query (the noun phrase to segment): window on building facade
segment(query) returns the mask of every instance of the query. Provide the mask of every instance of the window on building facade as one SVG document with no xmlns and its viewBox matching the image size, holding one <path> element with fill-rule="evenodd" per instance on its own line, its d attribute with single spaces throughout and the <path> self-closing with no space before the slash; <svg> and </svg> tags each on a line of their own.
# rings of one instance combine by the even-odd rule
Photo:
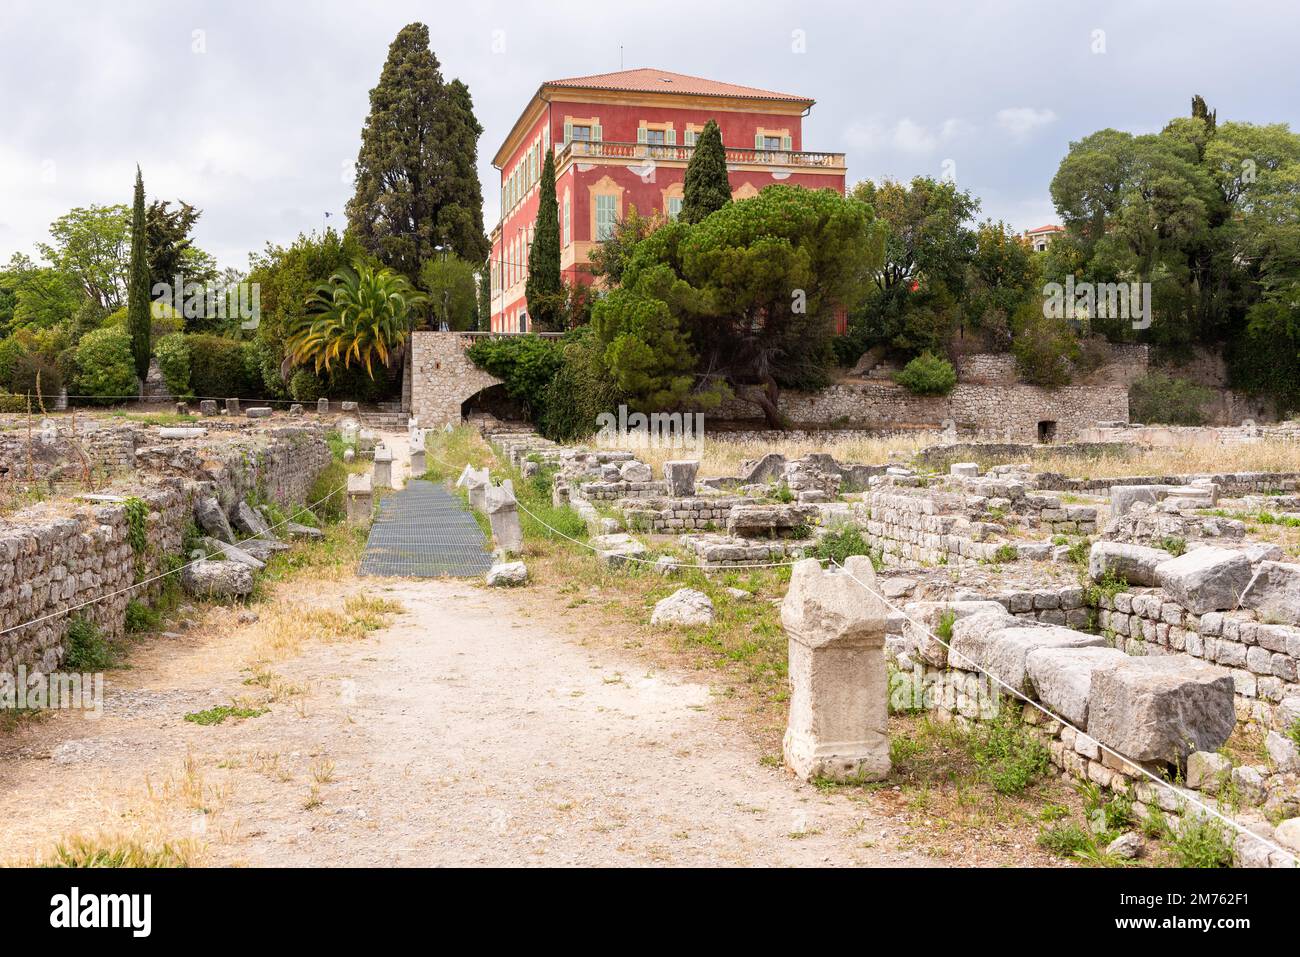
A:
<svg viewBox="0 0 1300 957">
<path fill-rule="evenodd" d="M 521 310 L 518 317 L 518 332 L 523 333 L 527 333 L 527 315 L 526 311 Z"/>
<path fill-rule="evenodd" d="M 571 205 L 569 196 L 566 195 L 563 204 L 563 231 L 562 246 L 568 246 L 571 242 Z"/>
<path fill-rule="evenodd" d="M 592 128 L 588 125 L 572 125 L 570 140 L 587 141 L 592 141 Z"/>
<path fill-rule="evenodd" d="M 604 241 L 611 237 L 613 233 L 617 215 L 617 197 L 612 195 L 597 195 L 596 200 L 596 241 Z"/>
<path fill-rule="evenodd" d="M 645 142 L 651 145 L 665 145 L 666 141 L 666 131 L 657 129 L 647 129 Z"/>
<path fill-rule="evenodd" d="M 777 136 L 764 136 L 762 139 L 762 148 L 766 150 L 781 150 L 781 137 Z"/>
<path fill-rule="evenodd" d="M 698 135 L 698 131 L 691 129 L 686 129 L 684 136 L 684 144 L 687 146 L 692 146 L 696 145 Z"/>
<path fill-rule="evenodd" d="M 683 203 L 683 197 L 669 197 L 667 200 L 667 208 L 666 212 L 670 220 L 676 220 L 680 213 Z"/>
</svg>

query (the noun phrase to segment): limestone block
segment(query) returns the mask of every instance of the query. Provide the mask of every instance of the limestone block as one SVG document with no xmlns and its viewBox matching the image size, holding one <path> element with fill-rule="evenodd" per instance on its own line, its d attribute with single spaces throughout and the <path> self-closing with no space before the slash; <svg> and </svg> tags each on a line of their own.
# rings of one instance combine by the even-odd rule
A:
<svg viewBox="0 0 1300 957">
<path fill-rule="evenodd" d="M 487 513 L 496 547 L 507 553 L 519 553 L 523 546 L 523 536 L 517 501 L 510 486 L 489 486 L 485 493 L 484 511 Z"/>
<path fill-rule="evenodd" d="M 1093 674 L 1087 729 L 1089 735 L 1133 761 L 1180 763 L 1193 751 L 1215 751 L 1225 743 L 1235 727 L 1234 686 L 1231 674 L 1226 670 L 1183 655 L 1151 657 L 1129 657 Z"/>
<path fill-rule="evenodd" d="M 231 516 L 232 524 L 242 535 L 273 539 L 275 537 L 265 519 L 245 501 L 241 500 L 236 504 Z"/>
<path fill-rule="evenodd" d="M 1059 626 L 1026 625 L 1003 612 L 1001 616 L 985 612 L 961 619 L 954 624 L 949 659 L 951 665 L 966 670 L 982 670 L 1015 691 L 1023 693 L 1033 692 L 1028 680 L 1027 661 L 1030 652 L 1040 648 L 1079 648 L 1105 646 L 1104 638 Z"/>
<path fill-rule="evenodd" d="M 235 597 L 250 594 L 253 589 L 253 571 L 248 565 L 234 561 L 200 560 L 183 566 L 181 573 L 181 584 L 189 594 L 205 597 Z"/>
<path fill-rule="evenodd" d="M 1125 515 L 1132 509 L 1133 505 L 1140 502 L 1153 505 L 1164 497 L 1166 487 L 1158 485 L 1145 485 L 1141 486 L 1112 486 L 1109 491 L 1110 497 L 1110 517 L 1114 519 Z"/>
<path fill-rule="evenodd" d="M 363 474 L 350 474 L 348 478 L 347 499 L 347 520 L 352 523 L 362 523 L 367 522 L 371 519 L 373 512 L 373 494 L 370 476 Z"/>
<path fill-rule="evenodd" d="M 977 477 L 979 474 L 979 467 L 977 463 L 969 462 L 963 462 L 961 463 L 953 463 L 950 467 L 950 474 L 954 476 L 967 477 Z"/>
<path fill-rule="evenodd" d="M 669 625 L 684 626 L 697 626 L 710 624 L 714 619 L 714 606 L 707 595 L 695 589 L 682 588 L 656 603 L 652 615 L 651 624 L 657 626 Z"/>
<path fill-rule="evenodd" d="M 219 551 L 223 556 L 227 560 L 244 564 L 254 570 L 259 570 L 265 567 L 265 562 L 241 547 L 219 541 L 209 536 L 205 536 L 203 540 L 205 546 L 211 551 Z"/>
<path fill-rule="evenodd" d="M 384 446 L 377 446 L 374 452 L 372 486 L 377 489 L 393 489 L 392 464 L 392 452 Z"/>
<path fill-rule="evenodd" d="M 608 534 L 595 536 L 589 539 L 589 544 L 596 549 L 599 557 L 610 567 L 617 567 L 645 555 L 646 549 L 643 544 L 628 534 Z"/>
<path fill-rule="evenodd" d="M 233 416 L 239 414 L 240 408 L 240 403 L 238 398 L 227 398 L 225 401 L 225 410 L 227 414 Z"/>
<path fill-rule="evenodd" d="M 700 462 L 691 460 L 675 460 L 666 462 L 663 466 L 664 479 L 667 487 L 667 494 L 676 497 L 687 497 L 695 495 L 695 481 Z"/>
<path fill-rule="evenodd" d="M 1300 625 L 1300 564 L 1287 563 L 1279 561 L 1266 560 L 1260 562 L 1241 599 L 1241 606 L 1255 610 L 1263 618 L 1292 625 Z"/>
<path fill-rule="evenodd" d="M 1158 584 L 1155 567 L 1173 557 L 1167 551 L 1150 547 L 1109 541 L 1096 541 L 1091 547 L 1088 566 L 1089 575 L 1092 580 L 1099 581 L 1109 575 L 1135 585 L 1153 586 Z"/>
<path fill-rule="evenodd" d="M 1246 556 L 1240 552 L 1205 545 L 1163 562 L 1156 569 L 1157 582 L 1172 599 L 1194 614 L 1200 614 L 1236 608 L 1244 590 L 1251 580 L 1251 566 Z"/>
<path fill-rule="evenodd" d="M 207 429 L 196 427 L 164 427 L 159 429 L 159 437 L 163 439 L 172 440 L 183 440 L 199 438 L 207 434 Z"/>
<path fill-rule="evenodd" d="M 1209 793 L 1217 793 L 1224 783 L 1229 780 L 1233 764 L 1226 756 L 1213 752 L 1196 751 L 1189 755 L 1186 762 L 1186 783 L 1187 787 Z"/>
<path fill-rule="evenodd" d="M 888 682 L 883 651 L 889 608 L 877 594 L 874 571 L 868 558 L 857 555 L 846 560 L 844 569 L 823 569 L 815 558 L 802 561 L 793 567 L 790 584 L 782 606 L 782 623 L 787 633 L 791 698 L 783 749 L 786 763 L 803 779 L 878 780 L 889 774 L 890 762 L 887 723 Z"/>
<path fill-rule="evenodd" d="M 1098 646 L 1069 648 L 1055 647 L 1036 648 L 1027 655 L 1026 664 L 1030 682 L 1039 701 L 1067 721 L 1079 728 L 1086 727 L 1093 674 L 1099 669 L 1110 665 L 1125 657 L 1123 652 L 1115 648 Z"/>
<path fill-rule="evenodd" d="M 320 414 L 325 414 L 329 412 L 329 400 L 325 397 L 320 397 L 317 401 L 317 412 Z"/>
<path fill-rule="evenodd" d="M 423 475 L 427 471 L 426 450 L 422 441 L 418 443 L 412 443 L 410 451 L 410 474 L 412 478 L 417 478 Z"/>
<path fill-rule="evenodd" d="M 521 561 L 516 561 L 505 563 L 496 563 L 488 571 L 486 577 L 487 584 L 491 586 L 515 586 L 525 584 L 528 578 L 528 573 L 525 563 Z"/>
<path fill-rule="evenodd" d="M 467 466 L 458 484 L 463 486 L 467 489 L 470 507 L 481 512 L 486 508 L 486 496 L 487 490 L 490 486 L 490 476 L 487 468 L 477 469 Z"/>
<path fill-rule="evenodd" d="M 924 601 L 907 603 L 903 609 L 908 619 L 904 627 L 904 635 L 922 660 L 938 668 L 946 668 L 948 663 L 948 650 L 935 634 L 947 614 L 952 613 L 954 623 L 958 619 L 985 612 L 1000 615 L 1004 614 L 1004 608 L 999 602 L 989 600 L 945 601 Z"/>
<path fill-rule="evenodd" d="M 200 413 L 205 416 L 218 415 L 218 403 L 214 400 L 206 399 L 200 401 L 199 405 Z"/>
<path fill-rule="evenodd" d="M 630 482 L 648 482 L 653 480 L 653 473 L 650 467 L 644 463 L 634 460 L 623 463 L 618 469 L 619 478 L 623 481 Z"/>
<path fill-rule="evenodd" d="M 193 509 L 194 518 L 200 529 L 216 539 L 229 543 L 234 543 L 235 538 L 227 517 L 218 500 L 215 496 L 206 496 L 196 499 Z"/>
</svg>

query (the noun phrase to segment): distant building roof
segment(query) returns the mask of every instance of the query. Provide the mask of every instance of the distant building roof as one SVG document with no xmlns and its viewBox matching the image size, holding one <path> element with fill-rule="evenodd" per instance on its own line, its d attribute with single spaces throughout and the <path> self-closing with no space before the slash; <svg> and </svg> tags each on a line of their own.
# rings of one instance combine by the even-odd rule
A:
<svg viewBox="0 0 1300 957">
<path fill-rule="evenodd" d="M 1065 227 L 1055 224 L 1048 224 L 1027 231 L 1027 235 L 1031 235 L 1043 233 L 1048 233 L 1063 232 Z"/>
</svg>

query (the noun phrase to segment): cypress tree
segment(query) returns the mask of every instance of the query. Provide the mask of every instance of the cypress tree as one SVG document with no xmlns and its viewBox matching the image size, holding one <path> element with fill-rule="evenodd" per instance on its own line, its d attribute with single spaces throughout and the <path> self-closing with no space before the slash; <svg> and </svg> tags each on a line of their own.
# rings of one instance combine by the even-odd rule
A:
<svg viewBox="0 0 1300 957">
<path fill-rule="evenodd" d="M 727 172 L 726 157 L 717 122 L 710 119 L 697 137 L 695 148 L 685 173 L 683 202 L 679 217 L 683 221 L 689 223 L 698 222 L 731 201 L 731 188 Z"/>
<path fill-rule="evenodd" d="M 133 356 L 136 374 L 142 382 L 147 376 L 150 362 L 151 340 L 150 272 L 146 224 L 144 189 L 140 170 L 137 165 L 131 232 L 131 253 L 129 266 L 127 323 L 131 338 Z"/>
<path fill-rule="evenodd" d="M 457 256 L 476 263 L 487 256 L 487 243 L 483 235 L 481 187 L 477 175 L 477 140 L 482 131 L 474 116 L 468 89 L 460 81 L 444 84 L 438 60 L 429 47 L 429 30 L 422 22 L 405 26 L 393 41 L 378 83 L 370 92 L 370 112 L 365 123 L 355 171 L 355 194 L 347 205 L 348 224 L 366 250 L 414 281 L 436 245 L 448 246 Z"/>
<path fill-rule="evenodd" d="M 478 262 L 488 257 L 489 247 L 484 232 L 481 186 L 477 170 L 477 143 L 483 131 L 473 112 L 473 103 L 468 86 L 455 78 L 446 87 L 440 110 L 444 115 L 444 147 L 447 153 L 447 168 L 438 220 L 439 241 L 451 248 L 458 257 L 468 262 Z"/>
<path fill-rule="evenodd" d="M 529 313 L 534 323 L 544 330 L 558 330 L 562 325 L 564 287 L 561 279 L 560 258 L 560 239 L 553 150 L 547 150 L 540 179 L 538 208 L 529 260 L 525 292 Z"/>
<path fill-rule="evenodd" d="M 481 270 L 479 280 L 478 311 L 477 330 L 482 331 L 490 331 L 491 315 L 490 263 L 485 262 Z"/>
</svg>

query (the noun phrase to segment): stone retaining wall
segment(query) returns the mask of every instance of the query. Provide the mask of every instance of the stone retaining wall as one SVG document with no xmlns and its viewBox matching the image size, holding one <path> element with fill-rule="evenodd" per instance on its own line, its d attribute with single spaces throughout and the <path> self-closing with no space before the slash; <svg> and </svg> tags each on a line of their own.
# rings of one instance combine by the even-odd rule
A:
<svg viewBox="0 0 1300 957">
<path fill-rule="evenodd" d="M 1053 391 L 1034 386 L 961 383 L 946 397 L 918 397 L 892 382 L 838 383 L 816 393 L 784 392 L 778 407 L 797 426 L 836 425 L 876 429 L 925 426 L 942 429 L 948 422 L 961 431 L 1004 435 L 1007 441 L 1038 441 L 1040 422 L 1053 423 L 1051 440 L 1067 440 L 1100 421 L 1128 420 L 1128 392 L 1122 387 L 1067 386 Z M 712 418 L 739 421 L 761 418 L 756 405 L 735 399 L 712 413 Z"/>
<path fill-rule="evenodd" d="M 674 533 L 690 530 L 711 530 L 724 528 L 733 506 L 747 500 L 739 498 L 695 498 L 669 499 L 637 499 L 635 506 L 623 509 L 629 528 L 635 531 L 651 533 Z"/>
<path fill-rule="evenodd" d="M 299 503 L 331 457 L 322 435 L 307 429 L 283 429 L 259 434 L 201 454 L 175 444 L 157 449 L 145 461 L 159 468 L 132 485 L 114 485 L 112 492 L 117 498 L 139 498 L 148 509 L 145 527 L 146 549 L 137 555 L 130 544 L 126 502 L 77 502 L 35 506 L 7 518 L 0 527 L 0 633 L 0 669 L 13 673 L 19 665 L 49 672 L 63 657 L 63 641 L 72 616 L 58 613 L 90 601 L 74 614 L 95 623 L 106 636 L 117 637 L 124 633 L 126 605 L 131 598 L 149 599 L 162 587 L 157 584 L 117 594 L 111 594 L 180 563 L 183 537 L 191 522 L 195 498 L 215 493 L 227 506 L 256 492 L 271 500 Z M 18 628 L 49 615 L 54 617 Z"/>
</svg>

